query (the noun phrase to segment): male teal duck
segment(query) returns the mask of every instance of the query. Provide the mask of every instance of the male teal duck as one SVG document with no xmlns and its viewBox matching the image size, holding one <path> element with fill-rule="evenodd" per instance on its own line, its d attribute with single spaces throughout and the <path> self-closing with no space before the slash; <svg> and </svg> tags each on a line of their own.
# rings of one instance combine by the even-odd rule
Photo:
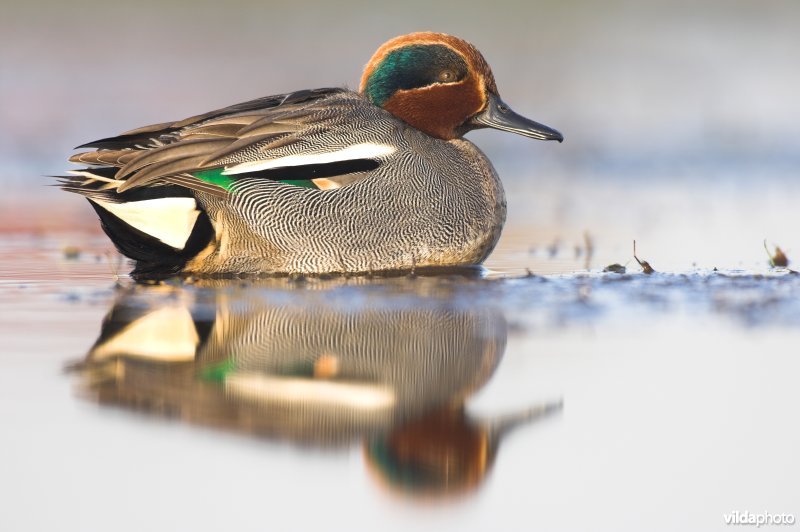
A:
<svg viewBox="0 0 800 532">
<path fill-rule="evenodd" d="M 543 140 L 564 140 L 560 132 L 516 114 L 500 99 L 492 72 L 480 52 L 468 42 L 446 34 L 423 32 L 397 37 L 380 46 L 364 69 L 359 92 L 336 88 L 308 90 L 260 98 L 178 121 L 147 126 L 77 147 L 96 149 L 71 156 L 70 161 L 88 166 L 62 179 L 61 188 L 86 196 L 98 214 L 103 228 L 120 252 L 137 262 L 132 275 L 359 272 L 479 264 L 488 256 L 498 240 L 506 215 L 506 202 L 500 181 L 488 158 L 462 135 L 474 129 L 489 127 Z"/>
</svg>

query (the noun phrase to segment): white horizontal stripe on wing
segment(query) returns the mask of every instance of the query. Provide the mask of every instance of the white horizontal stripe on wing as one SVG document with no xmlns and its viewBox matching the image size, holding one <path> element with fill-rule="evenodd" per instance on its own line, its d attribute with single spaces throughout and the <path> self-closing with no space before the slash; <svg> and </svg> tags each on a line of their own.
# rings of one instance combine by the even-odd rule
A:
<svg viewBox="0 0 800 532">
<path fill-rule="evenodd" d="M 246 162 L 225 169 L 221 174 L 226 175 L 231 175 L 254 172 L 276 168 L 309 165 L 331 163 L 350 160 L 367 159 L 373 159 L 391 154 L 396 151 L 395 147 L 382 144 L 364 143 L 350 146 L 342 150 L 330 152 L 311 154 L 298 154 L 267 160 Z"/>
</svg>

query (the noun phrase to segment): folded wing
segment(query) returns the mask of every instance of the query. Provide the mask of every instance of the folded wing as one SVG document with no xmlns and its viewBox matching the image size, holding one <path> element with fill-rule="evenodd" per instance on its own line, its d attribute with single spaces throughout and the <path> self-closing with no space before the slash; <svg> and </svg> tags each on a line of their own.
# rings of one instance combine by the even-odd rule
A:
<svg viewBox="0 0 800 532">
<path fill-rule="evenodd" d="M 364 139 L 351 138 L 353 130 L 366 130 L 370 122 L 369 113 L 359 114 L 369 104 L 347 90 L 330 88 L 303 91 L 261 98 L 176 122 L 156 124 L 79 146 L 96 150 L 73 155 L 69 160 L 89 166 L 74 173 L 81 179 L 95 179 L 104 182 L 103 189 L 120 194 L 139 188 L 163 185 L 175 185 L 224 197 L 231 191 L 238 178 L 257 177 L 313 188 L 337 188 L 352 181 L 352 175 L 362 175 L 378 167 L 381 159 L 394 151 L 393 146 Z M 72 178 L 68 184 L 74 191 L 80 180 Z"/>
</svg>

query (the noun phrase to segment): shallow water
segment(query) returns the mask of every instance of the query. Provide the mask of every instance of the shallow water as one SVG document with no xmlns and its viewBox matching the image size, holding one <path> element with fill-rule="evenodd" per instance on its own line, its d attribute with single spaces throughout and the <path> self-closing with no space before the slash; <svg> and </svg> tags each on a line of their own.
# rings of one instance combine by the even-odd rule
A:
<svg viewBox="0 0 800 532">
<path fill-rule="evenodd" d="M 2 493 L 4 530 L 52 530 L 66 522 L 80 530 L 194 529 L 344 529 L 359 530 L 612 529 L 625 530 L 720 529 L 731 510 L 797 512 L 800 435 L 793 414 L 800 397 L 795 377 L 800 366 L 793 347 L 800 339 L 800 277 L 787 270 L 606 274 L 594 271 L 527 276 L 522 266 L 469 274 L 383 278 L 283 279 L 134 286 L 123 275 L 116 284 L 112 271 L 126 267 L 103 255 L 107 242 L 94 236 L 5 238 L 0 245 L 0 336 L 3 342 L 0 413 L 5 425 Z M 65 259 L 64 241 L 80 245 L 79 257 Z M 513 264 L 515 255 L 499 251 L 494 263 Z"/>
</svg>

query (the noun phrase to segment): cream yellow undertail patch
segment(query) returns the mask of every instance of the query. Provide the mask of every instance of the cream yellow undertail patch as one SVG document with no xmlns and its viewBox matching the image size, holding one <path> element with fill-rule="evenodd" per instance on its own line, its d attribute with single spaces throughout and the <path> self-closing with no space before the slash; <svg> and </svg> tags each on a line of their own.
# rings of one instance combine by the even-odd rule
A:
<svg viewBox="0 0 800 532">
<path fill-rule="evenodd" d="M 184 248 L 200 213 L 194 198 L 183 198 L 163 198 L 122 203 L 108 202 L 93 198 L 89 199 L 130 225 L 172 247 L 180 250 Z"/>
</svg>

